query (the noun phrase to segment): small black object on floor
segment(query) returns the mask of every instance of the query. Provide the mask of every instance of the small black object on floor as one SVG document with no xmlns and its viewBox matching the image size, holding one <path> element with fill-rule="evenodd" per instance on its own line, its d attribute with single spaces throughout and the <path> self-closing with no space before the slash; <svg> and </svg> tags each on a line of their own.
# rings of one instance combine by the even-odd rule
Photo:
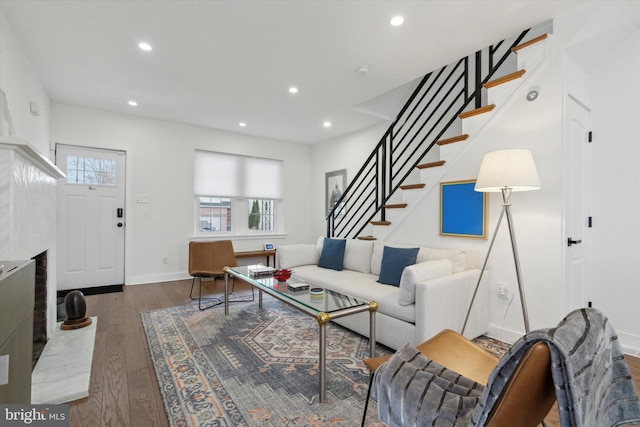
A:
<svg viewBox="0 0 640 427">
<path fill-rule="evenodd" d="M 56 295 L 58 300 L 56 301 L 57 307 L 57 320 L 58 322 L 66 320 L 67 316 L 65 308 L 65 299 L 66 295 L 75 290 L 81 291 L 85 296 L 90 295 L 94 295 L 117 292 L 123 292 L 123 285 L 110 285 L 106 286 L 103 286 L 87 288 L 72 289 L 57 291 Z"/>
</svg>

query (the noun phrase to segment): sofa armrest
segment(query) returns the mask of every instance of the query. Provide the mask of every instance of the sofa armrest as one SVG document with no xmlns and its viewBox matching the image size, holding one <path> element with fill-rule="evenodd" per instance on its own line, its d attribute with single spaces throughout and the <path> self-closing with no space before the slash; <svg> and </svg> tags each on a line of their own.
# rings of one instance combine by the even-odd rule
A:
<svg viewBox="0 0 640 427">
<path fill-rule="evenodd" d="M 319 255 L 315 244 L 294 244 L 292 245 L 285 245 L 277 247 L 276 264 L 276 268 L 285 268 L 287 269 L 303 265 L 314 265 L 318 263 Z"/>
<path fill-rule="evenodd" d="M 461 332 L 473 293 L 480 274 L 480 269 L 472 269 L 446 276 L 434 278 L 416 284 L 416 343 L 423 342 L 445 329 L 450 329 Z M 468 338 L 474 338 L 488 331 L 489 323 L 489 297 L 488 274 L 486 270 L 482 282 L 478 290 L 464 334 Z"/>
<path fill-rule="evenodd" d="M 433 278 L 452 274 L 452 264 L 451 260 L 446 258 L 437 260 L 427 261 L 411 265 L 405 268 L 401 277 L 398 301 L 400 305 L 409 305 L 415 303 L 416 283 L 423 282 Z"/>
</svg>

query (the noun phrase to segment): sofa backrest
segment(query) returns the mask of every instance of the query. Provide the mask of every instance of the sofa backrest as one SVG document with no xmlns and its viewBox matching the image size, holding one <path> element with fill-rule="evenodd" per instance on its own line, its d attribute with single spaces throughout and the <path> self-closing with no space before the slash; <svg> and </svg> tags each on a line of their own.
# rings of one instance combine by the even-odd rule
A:
<svg viewBox="0 0 640 427">
<path fill-rule="evenodd" d="M 354 239 L 347 239 L 344 257 L 344 268 L 350 270 L 379 275 L 381 267 L 382 257 L 384 246 L 403 248 L 411 248 L 418 247 L 415 245 L 399 244 L 391 242 L 379 241 L 370 241 Z M 420 247 L 416 260 L 416 263 L 434 260 L 445 259 L 450 259 L 452 263 L 453 274 L 463 271 L 468 268 L 464 251 L 456 249 L 440 248 Z M 317 254 L 319 258 L 322 251 L 324 237 L 320 236 L 316 242 Z"/>
<path fill-rule="evenodd" d="M 452 263 L 453 273 L 464 271 L 466 267 L 464 251 L 455 249 L 420 247 L 416 260 L 417 263 L 434 260 L 446 259 L 450 259 Z M 384 246 L 404 248 L 409 248 L 416 247 L 416 245 L 399 244 L 375 240 L 371 260 L 371 274 L 379 275 L 380 271 Z"/>
<path fill-rule="evenodd" d="M 373 248 L 373 241 L 353 239 L 347 239 L 345 248 L 345 252 L 343 262 L 343 267 L 348 270 L 356 271 L 366 273 L 371 273 L 371 259 Z M 316 245 L 318 256 L 321 254 L 324 240 L 322 236 L 318 238 Z"/>
</svg>

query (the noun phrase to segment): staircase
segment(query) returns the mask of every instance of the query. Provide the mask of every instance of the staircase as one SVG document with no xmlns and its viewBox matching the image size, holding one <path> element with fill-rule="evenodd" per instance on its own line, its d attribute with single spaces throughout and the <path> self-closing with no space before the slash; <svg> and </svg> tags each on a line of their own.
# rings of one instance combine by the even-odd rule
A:
<svg viewBox="0 0 640 427">
<path fill-rule="evenodd" d="M 438 189 L 443 176 L 502 108 L 506 108 L 511 97 L 542 65 L 548 55 L 547 46 L 549 38 L 546 32 L 536 36 L 536 31 L 527 30 L 522 33 L 426 75 L 419 84 L 405 105 L 336 204 L 345 208 L 332 210 L 326 218 L 328 237 L 358 238 L 365 240 L 384 240 L 431 190 Z"/>
</svg>

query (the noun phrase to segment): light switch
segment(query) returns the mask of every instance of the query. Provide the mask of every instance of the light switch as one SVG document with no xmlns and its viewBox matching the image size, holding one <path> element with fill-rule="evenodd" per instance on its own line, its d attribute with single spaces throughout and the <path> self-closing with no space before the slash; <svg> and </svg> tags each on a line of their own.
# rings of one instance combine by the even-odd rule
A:
<svg viewBox="0 0 640 427">
<path fill-rule="evenodd" d="M 8 384 L 9 380 L 9 354 L 0 356 L 0 386 L 7 384 Z"/>
</svg>

